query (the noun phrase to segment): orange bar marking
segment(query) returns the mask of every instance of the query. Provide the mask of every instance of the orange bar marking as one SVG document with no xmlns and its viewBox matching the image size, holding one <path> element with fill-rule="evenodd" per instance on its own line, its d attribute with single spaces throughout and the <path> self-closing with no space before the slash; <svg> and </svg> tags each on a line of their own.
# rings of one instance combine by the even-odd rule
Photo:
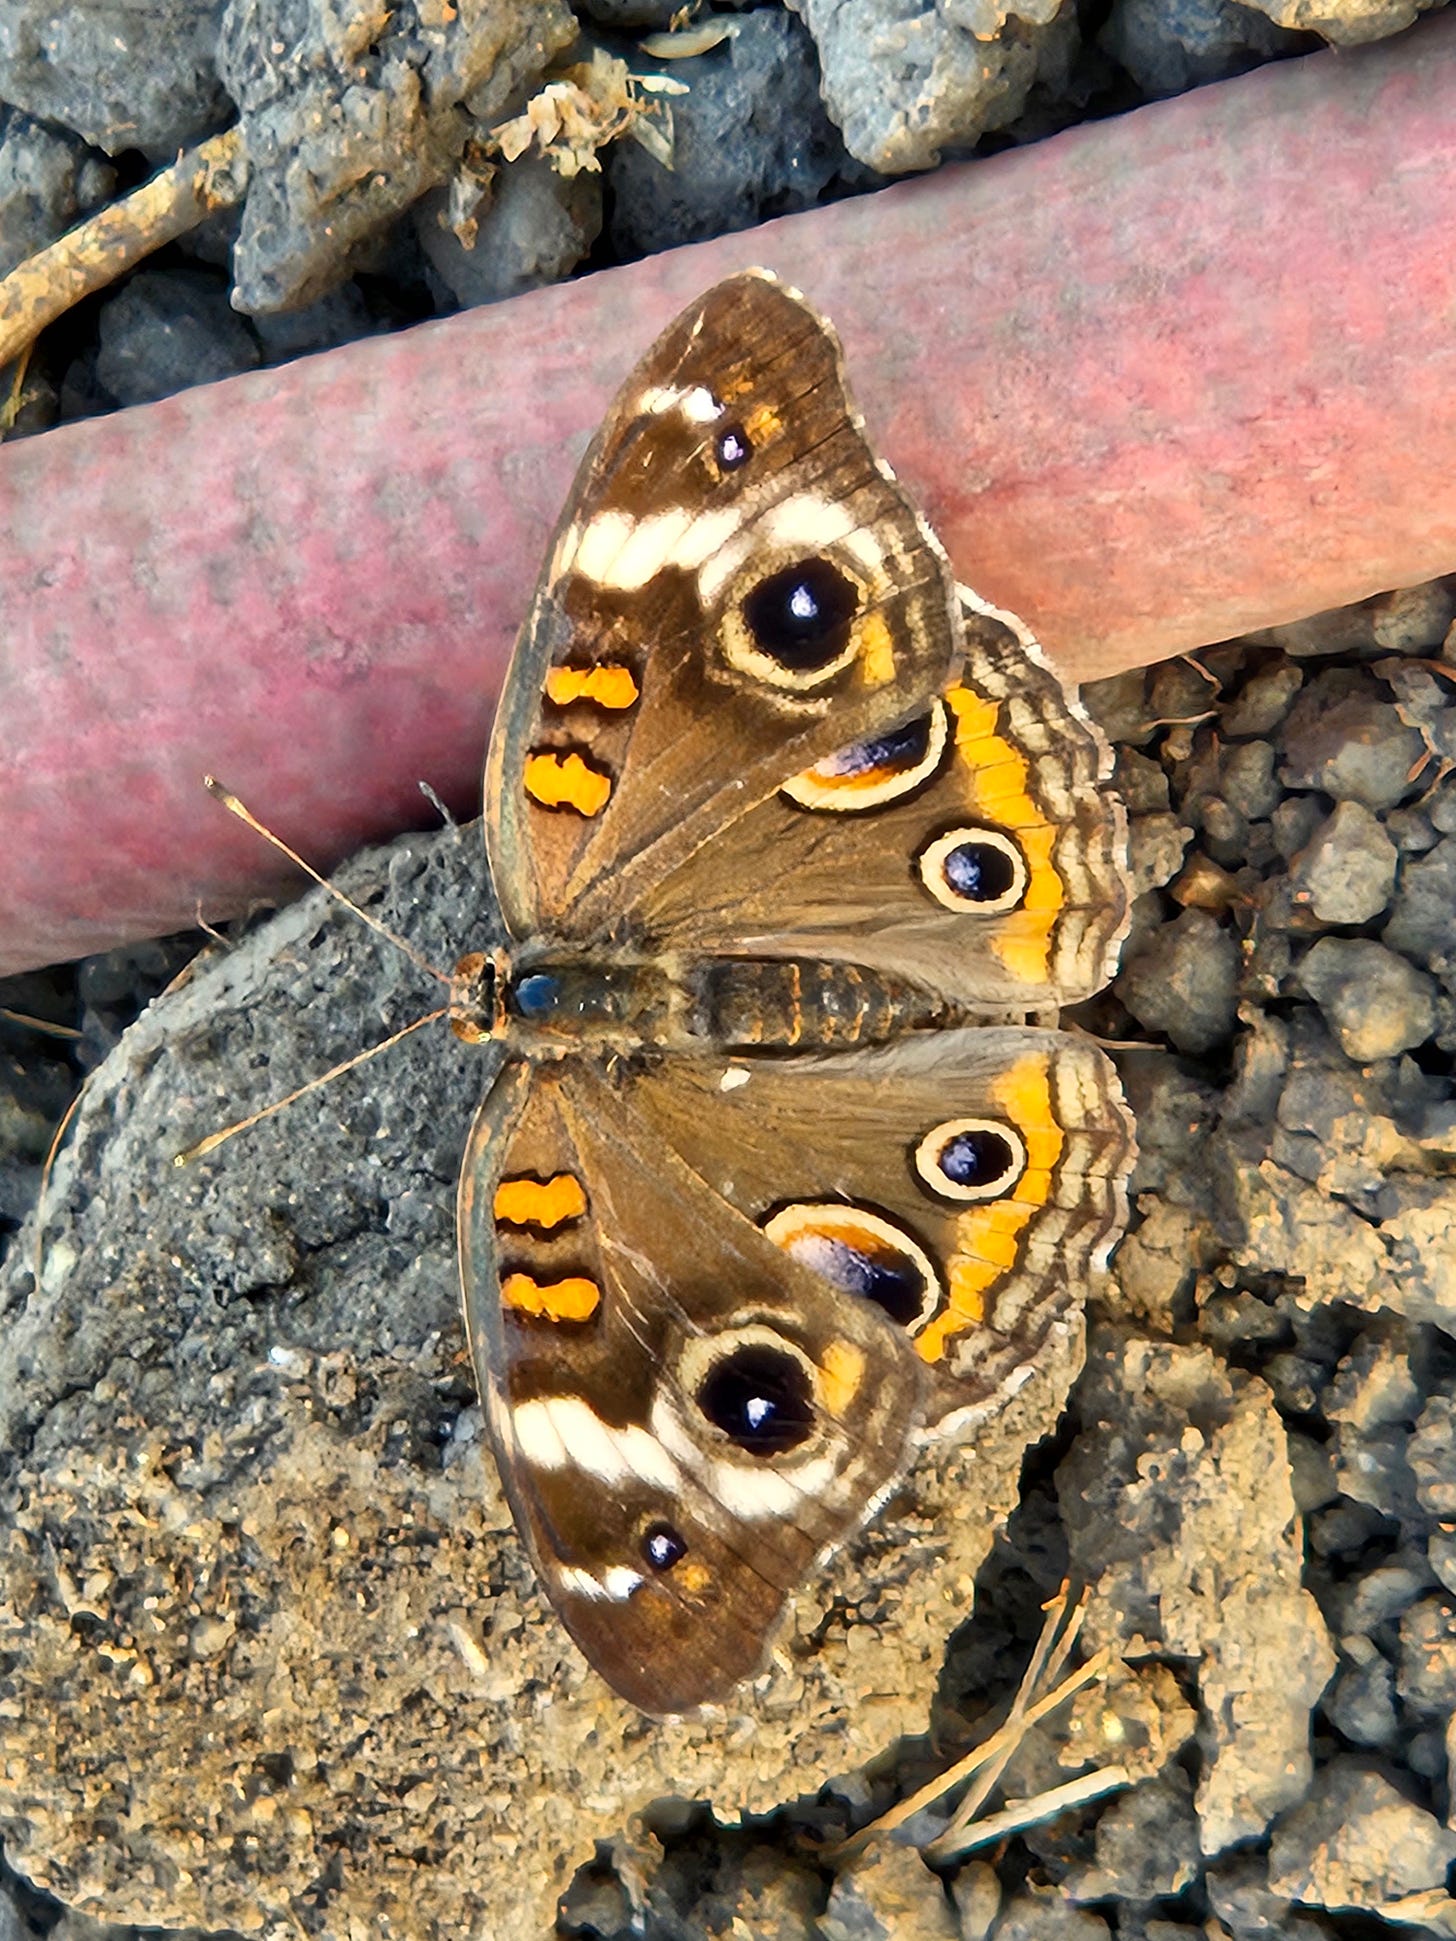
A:
<svg viewBox="0 0 1456 1941">
<path fill-rule="evenodd" d="M 1027 1165 L 1010 1198 L 967 1207 L 955 1221 L 958 1247 L 947 1262 L 948 1301 L 945 1308 L 914 1341 L 915 1350 L 929 1363 L 939 1362 L 952 1338 L 985 1321 L 988 1295 L 1005 1274 L 1015 1268 L 1024 1228 L 1051 1196 L 1055 1171 L 1065 1140 L 1056 1122 L 1046 1064 L 1039 1055 L 1023 1057 L 994 1083 L 993 1095 L 1026 1144 Z"/>
<path fill-rule="evenodd" d="M 968 805 L 991 821 L 1016 830 L 1028 866 L 1028 881 L 1019 922 L 1005 927 L 991 940 L 991 947 L 1015 977 L 1032 984 L 1044 982 L 1048 973 L 1052 933 L 1066 896 L 1052 858 L 1057 832 L 1049 825 L 1028 792 L 1029 764 L 998 732 L 998 705 L 964 685 L 957 685 L 946 696 L 955 716 L 957 754 L 966 771 Z"/>
<path fill-rule="evenodd" d="M 553 667 L 547 673 L 545 691 L 547 699 L 557 705 L 565 706 L 578 702 L 587 702 L 610 711 L 624 710 L 634 706 L 641 692 L 631 670 L 619 664 L 603 664 L 591 668 Z"/>
<path fill-rule="evenodd" d="M 548 1230 L 579 1219 L 587 1210 L 587 1198 L 580 1181 L 571 1173 L 560 1173 L 545 1181 L 525 1176 L 502 1180 L 496 1190 L 493 1211 L 496 1222 L 516 1226 L 532 1226 Z"/>
<path fill-rule="evenodd" d="M 573 752 L 564 756 L 553 751 L 541 751 L 530 754 L 525 765 L 524 784 L 527 794 L 545 808 L 566 808 L 586 817 L 596 816 L 607 803 L 612 791 L 612 779 L 608 774 L 591 766 L 580 754 Z"/>
<path fill-rule="evenodd" d="M 543 1285 L 524 1272 L 514 1272 L 505 1277 L 501 1285 L 502 1305 L 507 1310 L 555 1322 L 583 1322 L 591 1318 L 601 1301 L 601 1290 L 595 1282 L 584 1276 L 568 1277 L 558 1282 Z"/>
</svg>

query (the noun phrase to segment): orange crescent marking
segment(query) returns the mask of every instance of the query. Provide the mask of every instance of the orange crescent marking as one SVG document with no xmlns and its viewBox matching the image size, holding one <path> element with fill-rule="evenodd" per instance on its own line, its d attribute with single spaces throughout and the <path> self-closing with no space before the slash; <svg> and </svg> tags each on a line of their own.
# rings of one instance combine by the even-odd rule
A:
<svg viewBox="0 0 1456 1941">
<path fill-rule="evenodd" d="M 985 1320 L 987 1293 L 1016 1263 L 1023 1230 L 1051 1195 L 1054 1172 L 1066 1142 L 1055 1117 L 1046 1062 L 1039 1054 L 1023 1058 L 995 1081 L 992 1094 L 1024 1141 L 1028 1161 L 1010 1197 L 969 1208 L 956 1219 L 956 1234 L 961 1247 L 947 1260 L 947 1306 L 914 1340 L 916 1351 L 929 1363 L 940 1361 L 950 1340 Z"/>
<path fill-rule="evenodd" d="M 496 1222 L 517 1226 L 533 1226 L 549 1230 L 580 1218 L 587 1210 L 587 1198 L 580 1181 L 571 1173 L 560 1173 L 545 1181 L 523 1176 L 501 1180 L 495 1195 L 493 1211 Z"/>
<path fill-rule="evenodd" d="M 997 732 L 998 705 L 968 688 L 957 685 L 946 696 L 956 718 L 956 755 L 966 770 L 968 804 L 989 821 L 1016 832 L 1028 869 L 1027 889 L 1018 915 L 989 938 L 991 948 L 1015 977 L 1030 985 L 1044 984 L 1048 975 L 1052 930 L 1065 900 L 1065 889 L 1051 859 L 1057 835 L 1028 792 L 1029 761 Z"/>
<path fill-rule="evenodd" d="M 573 752 L 564 756 L 553 751 L 537 751 L 528 756 L 523 777 L 526 792 L 535 801 L 546 808 L 566 808 L 587 817 L 596 816 L 606 804 L 612 792 L 612 780 L 608 774 L 591 766 L 580 754 Z"/>
<path fill-rule="evenodd" d="M 833 1417 L 842 1418 L 860 1388 L 865 1374 L 866 1359 L 863 1351 L 855 1344 L 846 1340 L 834 1339 L 827 1343 L 820 1361 L 821 1392 L 825 1407 Z"/>
<path fill-rule="evenodd" d="M 546 676 L 545 691 L 547 699 L 557 705 L 566 706 L 580 701 L 590 703 L 610 711 L 624 710 L 634 706 L 641 692 L 631 670 L 619 664 L 603 664 L 588 668 L 564 666 L 551 668 Z"/>
<path fill-rule="evenodd" d="M 876 609 L 866 614 L 860 626 L 860 661 L 864 680 L 875 686 L 886 685 L 894 680 L 896 669 L 893 634 L 883 614 Z"/>
<path fill-rule="evenodd" d="M 601 1301 L 601 1290 L 595 1282 L 585 1277 L 568 1277 L 552 1284 L 541 1284 L 524 1271 L 506 1275 L 501 1285 L 502 1304 L 508 1310 L 556 1322 L 583 1322 L 591 1318 Z"/>
</svg>

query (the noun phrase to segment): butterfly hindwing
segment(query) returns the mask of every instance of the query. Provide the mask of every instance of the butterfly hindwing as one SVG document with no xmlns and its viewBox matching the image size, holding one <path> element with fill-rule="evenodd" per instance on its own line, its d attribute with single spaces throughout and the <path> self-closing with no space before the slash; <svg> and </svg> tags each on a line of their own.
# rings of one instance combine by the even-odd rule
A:
<svg viewBox="0 0 1456 1941">
<path fill-rule="evenodd" d="M 623 389 L 581 468 L 511 666 L 487 767 L 487 835 L 497 889 L 512 935 L 595 936 L 739 811 L 845 743 L 889 729 L 952 676 L 962 651 L 949 571 L 938 543 L 868 445 L 845 388 L 837 339 L 797 296 L 758 271 L 719 284 L 664 334 Z"/>
<path fill-rule="evenodd" d="M 1125 1217 L 1125 1183 L 1133 1152 L 1131 1125 L 1111 1062 L 1089 1041 L 1060 1032 L 1013 1026 L 916 1034 L 887 1045 L 791 1060 L 679 1057 L 625 1077 L 633 1107 L 707 1184 L 834 1289 L 843 1304 L 880 1303 L 934 1377 L 924 1423 L 986 1403 L 1029 1361 L 1051 1325 L 1077 1311 Z"/>
<path fill-rule="evenodd" d="M 592 1066 L 570 1061 L 538 1068 L 509 1063 L 477 1118 L 462 1175 L 460 1226 L 466 1306 L 501 1475 L 547 1593 L 572 1636 L 612 1686 L 646 1712 L 676 1715 L 722 1699 L 759 1666 L 789 1596 L 821 1554 L 855 1529 L 901 1470 L 921 1407 L 923 1369 L 879 1308 L 843 1299 L 692 1172 Z"/>
<path fill-rule="evenodd" d="M 1020 622 L 963 593 L 967 659 L 959 680 L 894 735 L 840 750 L 753 808 L 646 894 L 635 919 L 655 948 L 711 954 L 722 951 L 837 958 L 910 976 L 983 1012 L 1027 1011 L 1080 999 L 1107 982 L 1126 925 L 1129 901 L 1122 808 L 1107 785 L 1111 759 L 1105 741 L 1061 684 Z"/>
</svg>

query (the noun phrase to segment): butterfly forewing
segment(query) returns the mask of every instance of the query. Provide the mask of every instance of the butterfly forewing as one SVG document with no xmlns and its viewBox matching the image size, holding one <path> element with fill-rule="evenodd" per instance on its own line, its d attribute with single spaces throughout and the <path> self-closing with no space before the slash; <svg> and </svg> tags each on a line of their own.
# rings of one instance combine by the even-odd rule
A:
<svg viewBox="0 0 1456 1941">
<path fill-rule="evenodd" d="M 598 935 L 726 821 L 840 745 L 891 727 L 951 677 L 962 651 L 948 568 L 937 542 L 867 444 L 845 389 L 837 340 L 800 299 L 758 272 L 721 283 L 667 332 L 623 390 L 582 467 L 513 662 L 487 765 L 487 834 L 497 888 L 512 934 Z"/>
</svg>

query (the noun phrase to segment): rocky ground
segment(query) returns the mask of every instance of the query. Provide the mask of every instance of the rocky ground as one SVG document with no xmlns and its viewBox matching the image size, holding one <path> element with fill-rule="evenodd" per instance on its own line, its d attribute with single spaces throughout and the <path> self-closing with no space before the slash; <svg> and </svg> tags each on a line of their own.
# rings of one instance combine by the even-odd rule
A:
<svg viewBox="0 0 1456 1941">
<path fill-rule="evenodd" d="M 1456 1110 L 1456 584 L 1433 583 L 1099 684 L 1086 698 L 1116 744 L 1140 894 L 1120 978 L 1080 1021 L 1114 1045 L 1140 1126 L 1133 1222 L 1060 1425 L 1032 1450 L 995 1547 L 961 1556 L 962 1592 L 923 1594 L 948 1479 L 919 1476 L 871 1561 L 911 1560 L 883 1622 L 890 1650 L 952 1634 L 929 1741 L 735 1830 L 679 1799 L 632 1811 L 657 1768 L 634 1727 L 592 1712 L 536 1635 L 485 1485 L 449 1282 L 450 1145 L 476 1080 L 420 1061 L 169 1200 L 180 1233 L 206 1231 L 207 1260 L 125 1257 L 129 1217 L 158 1232 L 168 1138 L 273 1084 L 287 1048 L 305 1077 L 407 1016 L 414 996 L 307 904 L 207 959 L 180 994 L 120 1036 L 206 939 L 172 939 L 0 986 L 0 1223 L 19 1241 L 6 1268 L 7 1577 L 0 1656 L 10 1856 L 0 1935 L 117 1936 L 92 1916 L 213 1932 L 369 1933 L 434 1934 L 478 1924 L 532 1763 L 566 1774 L 532 1801 L 579 1872 L 560 1909 L 562 1935 L 857 1937 L 1364 1936 L 1396 1928 L 1449 1935 L 1456 1699 Z M 491 248 L 462 245 L 462 157 L 420 120 L 388 129 L 416 161 L 409 207 L 362 206 L 334 257 L 284 191 L 185 239 L 51 333 L 27 373 L 21 429 L 100 411 L 874 185 L 879 176 L 1039 133 L 1315 44 L 1397 31 L 1409 7 L 1130 0 L 1003 23 L 934 17 L 924 66 L 877 72 L 866 22 L 895 8 L 757 7 L 706 53 L 654 61 L 638 44 L 673 6 L 600 0 L 577 12 L 610 53 L 674 78 L 675 174 L 628 140 L 603 149 L 601 176 L 513 164 L 473 213 Z M 285 156 L 329 116 L 326 61 L 284 72 L 265 7 L 172 2 L 131 48 L 121 10 L 24 5 L 0 21 L 0 270 L 242 107 L 257 155 Z M 832 1847 L 1001 1721 L 1055 1589 L 1067 1574 L 1090 1587 L 1081 1648 L 1117 1654 L 1110 1684 L 1032 1732 L 1002 1784 L 1016 1798 L 1117 1761 L 1137 1783 L 932 1872 L 918 1853 L 943 1824 L 931 1808 L 850 1866 Z M 488 1558 L 516 1640 L 488 1692 L 445 1667 L 301 1690 L 332 1626 L 357 1655 L 451 1619 L 455 1575 Z M 267 1766 L 249 1781 L 248 1814 L 189 1822 L 185 1795 L 225 1764 L 204 1742 L 209 1715 L 245 1720 L 265 1672 L 272 1705 L 313 1724 L 331 1787 Z M 802 1755 L 802 1790 L 851 1765 L 805 1737 L 799 1710 L 690 1768 L 721 1819 L 790 1799 L 781 1756 Z M 361 861 L 360 878 L 451 954 L 480 878 L 450 834 Z M 38 1341 L 25 1328 L 41 1159 L 82 1073 L 99 1073 L 46 1209 L 42 1285 L 68 1284 Z M 245 1503 L 258 1569 L 251 1688 L 216 1617 L 230 1544 L 227 1491 Z M 574 23 L 502 5 L 491 16 L 516 65 L 494 95 L 460 88 L 493 126 L 531 89 L 531 55 Z M 99 1614 L 182 1623 L 186 1673 L 158 1706 L 136 1651 Z M 337 1816 L 336 1860 L 269 1902 L 259 1876 L 283 1879 L 326 1811 Z M 69 1589 L 62 1623 L 21 1597 L 59 1564 Z M 493 1796 L 476 1745 L 512 1762 L 514 1795 Z M 1021 1440 L 1055 1424 L 1065 1383 L 1051 1379 Z M 413 1566 L 383 1584 L 368 1539 Z M 277 1636 L 290 1596 L 316 1629 Z M 866 1710 L 867 1743 L 911 1728 Z M 408 6 L 391 16 L 400 61 L 416 17 Z M 280 1170 L 291 1139 L 314 1191 Z M 251 305 L 229 304 L 228 246 Z M 298 1362 L 269 1363 L 282 1323 Z"/>
</svg>

